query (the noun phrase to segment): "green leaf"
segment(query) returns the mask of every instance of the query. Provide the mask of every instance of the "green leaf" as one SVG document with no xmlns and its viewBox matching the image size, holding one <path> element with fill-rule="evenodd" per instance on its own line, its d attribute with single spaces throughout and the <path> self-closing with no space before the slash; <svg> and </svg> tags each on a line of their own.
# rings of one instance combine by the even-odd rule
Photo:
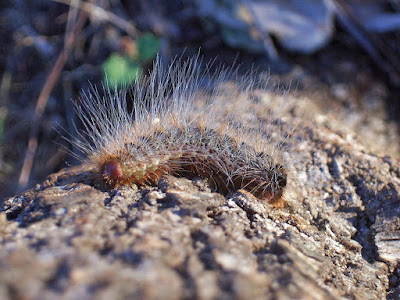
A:
<svg viewBox="0 0 400 300">
<path fill-rule="evenodd" d="M 138 52 L 138 60 L 141 62 L 145 62 L 154 59 L 159 51 L 160 45 L 160 38 L 157 37 L 151 33 L 146 33 L 142 35 L 136 40 Z"/>
<path fill-rule="evenodd" d="M 142 70 L 140 65 L 128 57 L 122 56 L 113 52 L 102 65 L 104 76 L 104 81 L 111 85 L 115 85 L 120 86 L 131 82 L 141 75 Z"/>
</svg>

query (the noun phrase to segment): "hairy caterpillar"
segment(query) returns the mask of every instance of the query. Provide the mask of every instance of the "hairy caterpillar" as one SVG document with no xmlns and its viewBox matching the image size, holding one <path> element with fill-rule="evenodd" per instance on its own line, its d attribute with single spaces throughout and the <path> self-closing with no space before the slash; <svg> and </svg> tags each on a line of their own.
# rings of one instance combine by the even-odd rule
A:
<svg viewBox="0 0 400 300">
<path fill-rule="evenodd" d="M 105 88 L 104 97 L 95 89 L 88 93 L 83 93 L 82 101 L 76 105 L 76 111 L 86 129 L 86 134 L 79 133 L 79 137 L 74 143 L 88 157 L 84 160 L 93 166 L 106 184 L 113 188 L 125 185 L 156 185 L 161 176 L 168 174 L 177 176 L 205 178 L 214 190 L 225 194 L 240 189 L 244 189 L 260 199 L 275 204 L 282 204 L 282 198 L 288 179 L 287 171 L 282 158 L 281 147 L 272 137 L 272 133 L 251 129 L 246 124 L 254 115 L 243 117 L 250 102 L 247 98 L 256 84 L 256 80 L 239 78 L 233 70 L 222 69 L 214 73 L 200 71 L 198 57 L 184 62 L 176 61 L 164 70 L 159 60 L 156 61 L 152 72 L 146 77 L 136 80 L 132 87 L 131 95 L 133 99 L 132 103 L 128 101 L 125 92 Z M 221 87 L 224 82 L 235 78 L 237 89 Z M 201 87 L 209 93 L 200 94 Z M 194 101 L 199 98 L 206 98 L 207 101 Z M 221 96 L 226 102 L 220 101 Z"/>
</svg>

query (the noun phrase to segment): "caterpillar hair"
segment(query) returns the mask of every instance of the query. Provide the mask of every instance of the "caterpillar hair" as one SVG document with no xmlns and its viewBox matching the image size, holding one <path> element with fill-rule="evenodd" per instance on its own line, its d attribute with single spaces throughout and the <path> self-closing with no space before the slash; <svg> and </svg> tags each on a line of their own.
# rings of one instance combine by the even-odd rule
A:
<svg viewBox="0 0 400 300">
<path fill-rule="evenodd" d="M 253 76 L 240 77 L 235 70 L 221 68 L 214 73 L 200 70 L 201 61 L 197 57 L 184 61 L 176 60 L 165 69 L 158 58 L 148 76 L 135 80 L 128 94 L 126 88 L 121 90 L 104 87 L 102 96 L 96 88 L 82 94 L 81 101 L 76 103 L 76 111 L 85 128 L 85 133 L 79 132 L 74 144 L 83 152 L 82 161 L 92 166 L 95 171 L 109 187 L 156 185 L 163 175 L 190 177 L 205 178 L 212 189 L 224 194 L 241 189 L 245 190 L 261 200 L 265 200 L 272 204 L 281 205 L 288 178 L 288 170 L 284 159 L 282 137 L 279 139 L 279 124 L 270 111 L 263 119 L 269 122 L 271 129 L 257 130 L 249 125 L 259 113 L 250 111 L 252 91 L 261 83 Z M 232 88 L 229 84 L 232 80 L 236 82 Z"/>
</svg>

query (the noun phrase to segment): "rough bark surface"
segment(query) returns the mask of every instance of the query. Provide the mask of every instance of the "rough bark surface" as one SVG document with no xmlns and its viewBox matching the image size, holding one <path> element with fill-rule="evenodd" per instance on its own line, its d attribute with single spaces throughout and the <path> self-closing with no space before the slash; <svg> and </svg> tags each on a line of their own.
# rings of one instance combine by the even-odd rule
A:
<svg viewBox="0 0 400 300">
<path fill-rule="evenodd" d="M 400 169 L 398 161 L 374 154 L 346 133 L 335 132 L 326 124 L 297 127 L 288 140 L 293 165 L 287 207 L 275 208 L 241 191 L 227 196 L 211 192 L 205 181 L 167 176 L 160 181 L 158 186 L 139 189 L 124 187 L 109 191 L 100 184 L 85 166 L 65 170 L 50 176 L 47 181 L 33 189 L 6 201 L 0 216 L 0 298 L 37 299 L 53 299 L 62 295 L 67 299 L 124 299 L 128 298 L 167 299 L 383 299 L 399 297 L 400 291 L 397 264 L 400 259 Z M 263 120 L 261 116 L 253 125 L 262 128 Z"/>
</svg>

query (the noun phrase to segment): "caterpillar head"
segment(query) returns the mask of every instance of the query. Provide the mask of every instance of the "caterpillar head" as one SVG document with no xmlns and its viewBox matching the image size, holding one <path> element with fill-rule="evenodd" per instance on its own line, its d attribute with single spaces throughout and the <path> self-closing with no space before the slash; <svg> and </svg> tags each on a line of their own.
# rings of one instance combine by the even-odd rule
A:
<svg viewBox="0 0 400 300">
<path fill-rule="evenodd" d="M 101 172 L 102 178 L 107 184 L 111 185 L 115 185 L 119 182 L 123 180 L 125 176 L 122 165 L 121 161 L 117 159 L 111 159 L 102 164 L 101 168 Z"/>
</svg>

